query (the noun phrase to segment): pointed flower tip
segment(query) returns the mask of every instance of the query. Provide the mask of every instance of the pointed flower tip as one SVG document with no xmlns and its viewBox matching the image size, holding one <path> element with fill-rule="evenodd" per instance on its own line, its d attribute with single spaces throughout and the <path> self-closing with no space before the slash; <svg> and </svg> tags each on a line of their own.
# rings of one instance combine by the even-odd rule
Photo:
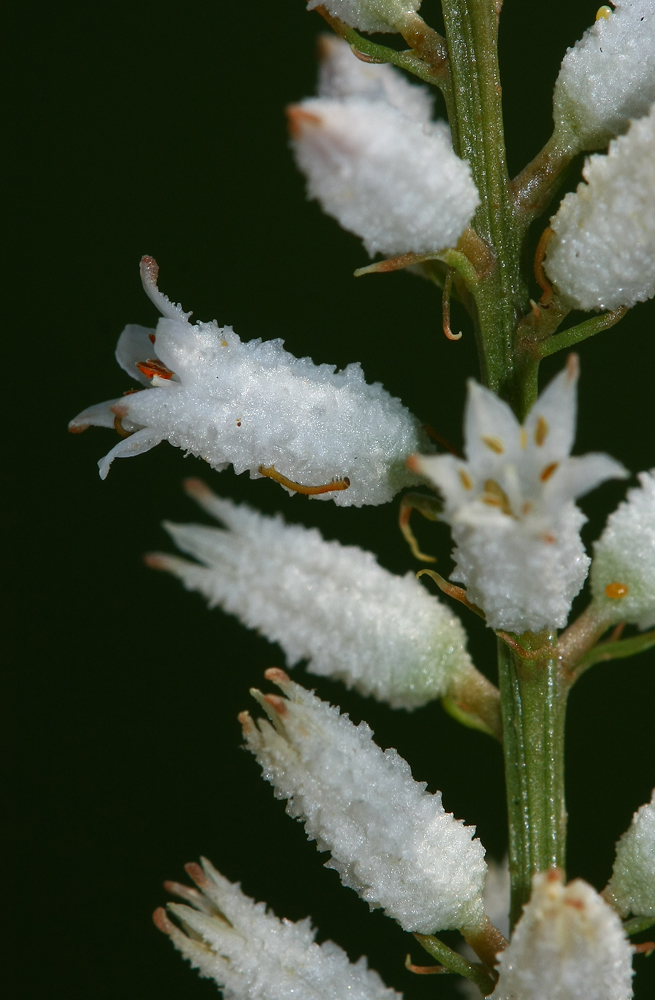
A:
<svg viewBox="0 0 655 1000">
<path fill-rule="evenodd" d="M 170 936 L 176 929 L 168 917 L 164 908 L 162 907 L 157 907 L 152 916 L 153 922 L 160 931 L 168 936 Z"/>
<path fill-rule="evenodd" d="M 190 862 L 184 865 L 185 870 L 194 883 L 202 890 L 209 882 L 209 881 L 202 867 L 197 862 Z"/>
<path fill-rule="evenodd" d="M 579 354 L 572 352 L 567 357 L 565 368 L 568 382 L 574 382 L 578 380 L 580 372 Z"/>
<path fill-rule="evenodd" d="M 157 262 L 152 256 L 144 255 L 140 261 L 140 271 L 143 284 L 148 287 L 153 288 L 157 290 L 158 277 L 159 273 L 159 266 Z"/>
<path fill-rule="evenodd" d="M 196 477 L 188 477 L 183 480 L 183 488 L 186 494 L 195 500 L 200 501 L 214 498 L 214 493 L 202 480 Z"/>
<path fill-rule="evenodd" d="M 280 668 L 274 667 L 266 670 L 264 674 L 265 678 L 275 684 L 281 687 L 291 684 L 291 680 L 288 674 Z"/>
<path fill-rule="evenodd" d="M 242 728 L 242 732 L 245 737 L 251 734 L 255 728 L 253 720 L 249 712 L 245 710 L 238 714 L 237 719 Z"/>
<path fill-rule="evenodd" d="M 306 110 L 300 105 L 297 104 L 287 105 L 285 111 L 287 118 L 288 130 L 291 137 L 297 139 L 301 134 L 304 128 L 308 126 L 313 127 L 319 127 L 322 123 L 322 119 L 320 115 Z"/>
<path fill-rule="evenodd" d="M 146 553 L 143 557 L 144 564 L 149 568 L 160 571 L 165 571 L 169 569 L 171 562 L 170 557 L 163 553 Z"/>
</svg>

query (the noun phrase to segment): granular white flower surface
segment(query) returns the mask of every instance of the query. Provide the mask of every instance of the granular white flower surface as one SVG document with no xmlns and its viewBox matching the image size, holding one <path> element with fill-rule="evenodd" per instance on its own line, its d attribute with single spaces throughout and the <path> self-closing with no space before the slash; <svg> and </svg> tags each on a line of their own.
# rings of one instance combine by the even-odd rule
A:
<svg viewBox="0 0 655 1000">
<path fill-rule="evenodd" d="M 151 258 L 143 258 L 142 267 L 144 288 L 163 314 L 154 332 L 138 326 L 128 326 L 119 340 L 116 355 L 121 367 L 148 388 L 82 411 L 69 425 L 72 431 L 81 431 L 90 425 L 119 428 L 127 436 L 99 462 L 101 478 L 105 478 L 113 459 L 141 454 L 164 440 L 203 459 L 220 472 L 231 464 L 237 474 L 249 470 L 251 478 L 261 477 L 260 467 L 270 468 L 300 486 L 321 487 L 336 481 L 344 487 L 319 494 L 319 499 L 332 499 L 341 506 L 386 503 L 399 489 L 418 480 L 405 468 L 405 459 L 426 437 L 417 419 L 379 383 L 367 384 L 359 363 L 338 371 L 330 364 L 315 365 L 310 358 L 297 359 L 284 349 L 282 340 L 242 342 L 230 327 L 219 328 L 216 322 L 191 324 L 187 315 L 156 289 L 157 266 Z"/>
<path fill-rule="evenodd" d="M 626 498 L 609 517 L 602 535 L 595 543 L 590 578 L 594 607 L 608 623 L 627 622 L 645 629 L 655 625 L 655 476 L 654 471 L 639 473 L 640 486 L 629 490 Z"/>
<path fill-rule="evenodd" d="M 647 116 L 632 123 L 627 134 L 611 143 L 607 155 L 595 155 L 588 159 L 583 170 L 583 180 L 575 192 L 567 194 L 550 223 L 555 235 L 548 245 L 545 269 L 561 296 L 572 306 L 585 310 L 615 309 L 620 306 L 630 306 L 655 296 L 655 104 Z"/>
<path fill-rule="evenodd" d="M 410 464 L 434 484 L 444 497 L 445 507 L 441 517 L 451 525 L 456 566 L 451 578 L 466 585 L 468 599 L 483 609 L 490 627 L 521 633 L 528 630 L 534 632 L 565 625 L 572 600 L 584 583 L 589 564 L 579 533 L 585 517 L 572 501 L 609 478 L 625 476 L 623 466 L 603 453 L 570 458 L 575 433 L 578 369 L 575 355 L 538 398 L 522 427 L 508 405 L 488 390 L 470 379 L 465 418 L 465 461 L 450 455 L 416 456 Z"/>
<path fill-rule="evenodd" d="M 378 32 L 390 32 L 396 30 L 394 25 L 401 26 L 409 14 L 416 12 L 421 4 L 422 0 L 308 0 L 307 9 L 312 10 L 318 7 L 325 7 L 332 16 L 338 18 L 349 26 L 369 33 Z"/>
<path fill-rule="evenodd" d="M 176 574 L 188 589 L 200 591 L 213 606 L 219 606 L 282 647 L 289 667 L 307 658 L 310 672 L 334 678 L 395 707 L 414 708 L 446 694 L 453 679 L 474 671 L 466 647 L 466 636 L 460 620 L 422 586 L 411 572 L 400 578 L 383 569 L 372 554 L 357 547 L 325 541 L 317 530 L 284 523 L 280 515 L 269 518 L 249 508 L 217 497 L 200 482 L 191 479 L 186 488 L 209 513 L 225 525 L 228 531 L 205 526 L 165 524 L 177 547 L 199 560 L 202 565 L 166 555 L 150 556 L 150 564 Z"/>
<path fill-rule="evenodd" d="M 573 134 L 572 142 L 578 150 L 602 148 L 609 140 L 625 131 L 631 119 L 645 115 L 655 98 L 655 0 L 616 0 L 610 17 L 597 19 L 576 44 L 566 52 L 556 84 L 554 95 L 554 117 L 557 125 Z"/>
<path fill-rule="evenodd" d="M 188 865 L 187 870 L 201 891 L 168 882 L 166 888 L 190 904 L 169 904 L 168 909 L 180 923 L 182 930 L 169 919 L 163 909 L 156 910 L 154 921 L 203 978 L 212 978 L 222 990 L 226 1000 L 322 1000 L 401 1000 L 401 995 L 386 987 L 377 973 L 369 969 L 364 958 L 353 964 L 342 949 L 331 941 L 315 944 L 315 932 L 308 919 L 296 923 L 279 919 L 262 903 L 258 903 L 244 895 L 238 884 L 231 883 L 216 871 L 204 858 L 201 866 L 194 864 Z"/>
<path fill-rule="evenodd" d="M 484 850 L 472 829 L 444 811 L 440 793 L 428 794 L 424 784 L 414 781 L 408 764 L 392 748 L 383 752 L 372 740 L 372 731 L 363 721 L 358 727 L 337 709 L 291 681 L 281 670 L 268 670 L 265 675 L 282 689 L 288 698 L 253 692 L 274 724 L 260 719 L 256 725 L 247 712 L 240 716 L 247 745 L 262 766 L 264 777 L 274 786 L 276 797 L 288 799 L 287 813 L 304 821 L 308 838 L 316 840 L 319 849 L 332 853 L 327 866 L 338 870 L 343 884 L 356 890 L 371 907 L 380 906 L 406 930 L 427 933 L 442 929 L 476 926 L 483 917 Z"/>
<path fill-rule="evenodd" d="M 565 886 L 561 872 L 554 869 L 534 876 L 531 899 L 525 907 L 507 949 L 499 955 L 499 980 L 491 1000 L 629 1000 L 632 996 L 632 951 L 617 914 L 586 882 L 578 879 Z"/>
<path fill-rule="evenodd" d="M 406 117 L 420 123 L 429 123 L 433 117 L 434 98 L 427 87 L 410 82 L 402 72 L 390 64 L 377 64 L 364 62 L 354 55 L 350 45 L 334 35 L 322 35 L 319 41 L 320 64 L 318 87 L 318 97 L 334 100 L 345 100 L 350 98 L 385 103 L 399 111 Z"/>
<path fill-rule="evenodd" d="M 605 893 L 624 917 L 631 913 L 635 916 L 655 917 L 655 788 L 650 802 L 640 807 L 633 817 L 631 825 L 618 842 L 612 877 Z"/>
</svg>

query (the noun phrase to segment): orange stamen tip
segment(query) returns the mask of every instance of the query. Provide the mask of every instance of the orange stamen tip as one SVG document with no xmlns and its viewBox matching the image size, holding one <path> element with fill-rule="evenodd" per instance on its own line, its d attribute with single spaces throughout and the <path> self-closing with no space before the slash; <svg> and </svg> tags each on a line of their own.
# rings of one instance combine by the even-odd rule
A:
<svg viewBox="0 0 655 1000">
<path fill-rule="evenodd" d="M 547 882 L 562 882 L 562 873 L 560 869 L 556 868 L 552 868 L 547 871 L 546 877 Z"/>
<path fill-rule="evenodd" d="M 272 694 L 264 696 L 264 699 L 279 716 L 281 717 L 287 714 L 287 700 L 280 696 Z"/>
<path fill-rule="evenodd" d="M 264 674 L 265 678 L 270 681 L 277 684 L 286 684 L 290 683 L 290 677 L 286 672 L 279 668 L 273 667 L 266 670 Z"/>
<path fill-rule="evenodd" d="M 146 566 L 152 569 L 160 571 L 167 569 L 166 556 L 156 553 L 148 553 L 143 556 L 143 561 Z"/>
<path fill-rule="evenodd" d="M 409 456 L 406 460 L 406 467 L 411 471 L 416 473 L 420 473 L 420 456 L 414 454 Z"/>
<path fill-rule="evenodd" d="M 140 264 L 141 271 L 149 280 L 151 282 L 156 285 L 159 271 L 159 267 L 156 260 L 152 257 L 148 255 L 144 255 L 141 259 Z"/>
<path fill-rule="evenodd" d="M 321 116 L 307 111 L 299 105 L 289 105 L 286 109 L 287 120 L 289 132 L 292 138 L 298 138 L 301 134 L 304 127 L 308 126 L 320 126 L 322 122 Z"/>
<path fill-rule="evenodd" d="M 202 888 L 207 882 L 207 877 L 200 865 L 196 862 L 189 862 L 184 867 L 186 872 L 199 888 Z"/>
<path fill-rule="evenodd" d="M 69 424 L 68 429 L 69 433 L 75 434 L 79 434 L 89 429 L 90 424 L 81 425 L 77 425 Z"/>
<path fill-rule="evenodd" d="M 174 929 L 174 927 L 166 913 L 165 909 L 162 907 L 158 907 L 153 914 L 153 921 L 156 927 L 163 933 L 169 936 Z"/>
<path fill-rule="evenodd" d="M 213 496 L 213 494 L 209 487 L 201 480 L 195 477 L 188 477 L 183 480 L 183 488 L 187 495 L 188 495 L 195 499 L 206 499 Z"/>
<path fill-rule="evenodd" d="M 578 377 L 580 368 L 579 361 L 579 355 L 573 351 L 572 353 L 568 355 L 566 362 L 566 367 L 568 378 L 571 381 Z"/>
<path fill-rule="evenodd" d="M 137 362 L 136 366 L 148 379 L 157 376 L 163 379 L 168 380 L 172 378 L 174 373 L 165 365 L 157 359 L 148 359 L 144 362 Z"/>
<path fill-rule="evenodd" d="M 613 599 L 620 599 L 627 595 L 629 588 L 626 584 L 619 582 L 610 582 L 605 588 L 605 593 L 608 598 Z"/>
</svg>

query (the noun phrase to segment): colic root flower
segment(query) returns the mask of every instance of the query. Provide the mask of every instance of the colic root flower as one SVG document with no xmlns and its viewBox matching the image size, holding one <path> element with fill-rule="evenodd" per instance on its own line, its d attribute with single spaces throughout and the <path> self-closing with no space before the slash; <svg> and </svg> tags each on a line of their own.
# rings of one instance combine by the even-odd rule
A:
<svg viewBox="0 0 655 1000">
<path fill-rule="evenodd" d="M 145 256 L 140 266 L 145 291 L 163 315 L 154 331 L 131 324 L 119 338 L 116 355 L 120 367 L 147 388 L 84 410 L 69 424 L 70 431 L 79 432 L 91 425 L 118 429 L 126 436 L 98 464 L 104 480 L 114 459 L 142 454 L 164 441 L 202 458 L 220 472 L 231 464 L 238 475 L 248 469 L 252 479 L 270 474 L 293 493 L 294 485 L 316 487 L 310 491 L 341 506 L 386 503 L 403 487 L 419 480 L 405 468 L 405 457 L 428 440 L 417 419 L 378 383 L 367 384 L 360 366 L 354 363 L 338 373 L 333 365 L 316 365 L 308 358 L 298 359 L 284 350 L 282 340 L 242 342 L 230 327 L 219 328 L 216 322 L 189 324 L 189 316 L 157 289 L 157 262 Z M 333 490 L 321 488 L 336 482 Z"/>
</svg>

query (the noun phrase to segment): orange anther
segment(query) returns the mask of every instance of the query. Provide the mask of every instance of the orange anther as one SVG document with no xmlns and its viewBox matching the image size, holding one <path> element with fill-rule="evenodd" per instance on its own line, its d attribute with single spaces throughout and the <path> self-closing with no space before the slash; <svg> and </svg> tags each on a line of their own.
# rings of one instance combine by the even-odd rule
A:
<svg viewBox="0 0 655 1000">
<path fill-rule="evenodd" d="M 608 598 L 613 599 L 619 599 L 623 597 L 628 593 L 629 589 L 627 585 L 620 582 L 612 582 L 605 587 L 605 593 Z"/>
</svg>

